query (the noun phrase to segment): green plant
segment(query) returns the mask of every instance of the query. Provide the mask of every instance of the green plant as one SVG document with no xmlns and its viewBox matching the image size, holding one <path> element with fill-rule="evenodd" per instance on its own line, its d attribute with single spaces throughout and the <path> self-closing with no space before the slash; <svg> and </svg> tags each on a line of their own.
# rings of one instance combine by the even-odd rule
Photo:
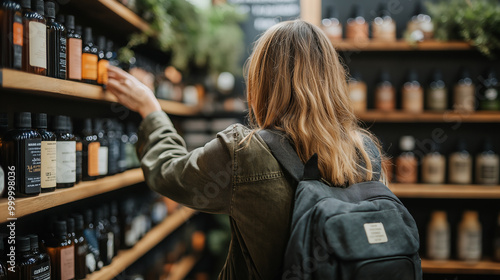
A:
<svg viewBox="0 0 500 280">
<path fill-rule="evenodd" d="M 435 25 L 435 38 L 441 40 L 464 40 L 471 43 L 474 46 L 482 53 L 489 57 L 494 57 L 494 51 L 500 49 L 500 6 L 497 0 L 442 0 L 437 3 L 427 2 L 426 5 L 430 13 Z"/>
<path fill-rule="evenodd" d="M 137 7 L 141 16 L 150 23 L 151 30 L 143 33 L 132 34 L 127 45 L 119 51 L 119 59 L 126 62 L 134 55 L 133 48 L 151 41 L 156 47 L 163 51 L 172 53 L 171 64 L 181 71 L 186 72 L 191 68 L 205 69 L 208 73 L 215 73 L 226 71 L 240 74 L 238 63 L 243 48 L 243 33 L 238 24 L 245 18 L 232 6 L 227 4 L 215 5 L 206 10 L 198 9 L 186 0 L 137 0 Z"/>
</svg>

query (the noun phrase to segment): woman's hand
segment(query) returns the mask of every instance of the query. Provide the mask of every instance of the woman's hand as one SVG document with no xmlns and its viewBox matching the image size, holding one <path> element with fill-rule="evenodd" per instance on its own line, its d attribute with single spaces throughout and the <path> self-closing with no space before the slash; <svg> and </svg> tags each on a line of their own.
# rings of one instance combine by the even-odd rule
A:
<svg viewBox="0 0 500 280">
<path fill-rule="evenodd" d="M 107 89 L 118 98 L 119 103 L 132 110 L 137 112 L 144 118 L 151 113 L 157 111 L 161 111 L 161 107 L 153 93 L 150 89 L 131 75 L 119 68 L 112 66 L 108 66 L 108 80 Z"/>
</svg>

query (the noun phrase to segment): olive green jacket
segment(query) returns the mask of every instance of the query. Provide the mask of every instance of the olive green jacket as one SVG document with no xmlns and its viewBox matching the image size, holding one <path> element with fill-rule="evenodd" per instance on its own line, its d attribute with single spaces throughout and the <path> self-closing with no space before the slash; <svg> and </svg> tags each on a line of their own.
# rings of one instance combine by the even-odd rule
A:
<svg viewBox="0 0 500 280">
<path fill-rule="evenodd" d="M 289 237 L 289 231 L 296 185 L 288 175 L 285 176 L 279 164 L 259 135 L 255 134 L 247 141 L 241 142 L 251 131 L 246 127 L 236 124 L 217 134 L 216 138 L 200 148 L 188 153 L 182 138 L 177 133 L 167 115 L 162 112 L 155 112 L 146 117 L 140 126 L 137 150 L 148 186 L 155 191 L 191 208 L 204 212 L 226 214 L 230 216 L 231 230 L 231 240 L 228 257 L 218 279 L 279 279 L 286 245 Z"/>
</svg>

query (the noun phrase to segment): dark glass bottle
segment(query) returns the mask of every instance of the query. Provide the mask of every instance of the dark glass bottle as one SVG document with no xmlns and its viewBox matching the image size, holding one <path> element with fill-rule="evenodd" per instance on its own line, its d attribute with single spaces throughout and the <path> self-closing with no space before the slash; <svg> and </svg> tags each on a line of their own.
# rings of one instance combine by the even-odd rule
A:
<svg viewBox="0 0 500 280">
<path fill-rule="evenodd" d="M 31 234 L 27 236 L 30 240 L 31 253 L 35 257 L 36 261 L 32 269 L 31 278 L 29 279 L 50 279 L 51 273 L 50 258 L 48 254 L 39 250 L 39 246 L 38 237 L 36 234 Z"/>
<path fill-rule="evenodd" d="M 23 30 L 22 16 L 21 9 L 21 5 L 15 1 L 11 0 L 7 0 L 2 3 L 0 15 L 0 19 L 1 33 L 0 37 L 1 43 L 1 47 L 0 66 L 6 68 L 21 69 L 22 67 Z"/>
<path fill-rule="evenodd" d="M 56 78 L 63 79 L 67 79 L 67 30 L 64 24 L 65 22 L 64 15 L 58 15 L 56 23 L 57 22 L 59 26 L 58 32 L 59 34 L 59 51 L 58 55 L 59 55 L 58 59 L 59 65 L 59 74 Z"/>
<path fill-rule="evenodd" d="M 108 80 L 108 74 L 107 67 L 109 64 L 109 59 L 112 54 L 108 54 L 108 52 L 106 48 L 106 38 L 103 36 L 99 36 L 98 39 L 98 74 L 97 83 L 100 85 L 106 85 Z"/>
<path fill-rule="evenodd" d="M 47 62 L 46 47 L 46 21 L 44 17 L 44 0 L 35 0 L 35 10 L 31 10 L 31 0 L 22 0 L 21 2 L 23 17 L 23 43 L 22 66 L 22 70 L 31 73 L 46 75 Z"/>
<path fill-rule="evenodd" d="M 79 214 L 76 214 L 72 216 L 75 222 L 74 232 L 72 235 L 75 248 L 75 279 L 85 279 L 87 274 L 86 261 L 86 257 L 88 253 L 88 245 L 86 240 L 83 234 L 84 228 L 84 223 L 83 216 Z"/>
<path fill-rule="evenodd" d="M 121 239 L 121 233 L 119 221 L 118 216 L 119 218 L 118 208 L 118 204 L 116 201 L 112 201 L 110 205 L 110 216 L 109 220 L 114 237 L 113 255 L 116 256 L 121 245 L 120 241 Z"/>
<path fill-rule="evenodd" d="M 80 81 L 82 78 L 82 38 L 80 33 L 75 30 L 75 19 L 73 15 L 68 15 L 66 19 L 67 41 L 67 54 L 66 63 L 67 79 L 76 81 Z"/>
<path fill-rule="evenodd" d="M 86 258 L 86 262 L 87 274 L 93 273 L 94 271 L 99 270 L 102 266 L 102 262 L 100 261 L 99 244 L 96 235 L 96 230 L 94 225 L 93 218 L 92 210 L 88 209 L 84 212 L 85 224 L 85 228 L 83 232 L 83 237 L 87 240 L 88 248 L 88 253 Z"/>
<path fill-rule="evenodd" d="M 78 183 L 82 181 L 82 176 L 83 172 L 82 168 L 83 162 L 83 143 L 81 138 L 76 134 L 74 134 L 73 124 L 72 122 L 69 122 L 70 131 L 69 132 L 75 136 L 76 147 L 75 151 L 75 155 L 76 165 L 75 174 L 76 178 L 75 183 Z"/>
<path fill-rule="evenodd" d="M 56 221 L 53 223 L 52 234 L 52 238 L 47 241 L 46 245 L 47 251 L 50 257 L 51 263 L 51 279 L 55 279 L 68 280 L 75 279 L 75 275 L 74 249 L 74 245 L 69 243 L 67 237 L 67 226 L 66 221 Z"/>
<path fill-rule="evenodd" d="M 55 2 L 46 2 L 45 5 L 46 16 L 47 34 L 47 76 L 52 77 L 59 77 L 59 63 L 60 37 L 61 35 L 59 31 L 60 27 L 59 25 L 55 20 Z"/>
<path fill-rule="evenodd" d="M 120 242 L 121 246 L 120 249 L 128 249 L 134 246 L 137 241 L 137 233 L 133 226 L 133 222 L 136 215 L 134 201 L 130 199 L 125 199 L 127 200 L 121 202 L 120 207 L 120 212 L 121 238 Z"/>
<path fill-rule="evenodd" d="M 140 163 L 136 153 L 135 144 L 137 143 L 138 139 L 137 130 L 133 123 L 128 123 L 127 126 L 128 141 L 126 149 L 127 152 L 128 166 L 129 169 L 134 168 L 140 167 Z"/>
<path fill-rule="evenodd" d="M 107 252 L 109 251 L 108 242 L 109 239 L 108 234 L 104 220 L 104 216 L 102 208 L 96 208 L 94 211 L 94 222 L 96 235 L 98 242 L 99 246 L 100 258 L 103 266 L 110 264 L 112 256 L 112 251 L 111 254 L 111 258 L 109 258 L 110 254 Z M 112 245 L 113 238 L 111 242 Z"/>
<path fill-rule="evenodd" d="M 43 114 L 35 114 L 33 120 L 33 128 L 35 128 L 40 135 L 42 139 L 41 146 L 41 192 L 51 192 L 55 190 L 56 186 L 56 166 L 57 162 L 56 155 L 57 152 L 56 147 L 56 136 L 53 132 L 47 131 L 47 115 L 42 113 Z"/>
<path fill-rule="evenodd" d="M 94 119 L 94 132 L 97 136 L 100 144 L 99 151 L 99 161 L 98 165 L 99 171 L 99 176 L 102 177 L 106 176 L 108 173 L 108 164 L 109 148 L 109 144 L 107 135 L 104 130 L 103 126 L 103 122 L 102 119 Z"/>
<path fill-rule="evenodd" d="M 83 46 L 82 61 L 82 81 L 92 84 L 97 84 L 98 72 L 98 53 L 97 46 L 93 44 L 92 29 L 88 27 L 85 30 Z"/>
<path fill-rule="evenodd" d="M 107 258 L 110 264 L 112 258 L 116 255 L 114 254 L 115 250 L 114 246 L 115 244 L 115 238 L 114 236 L 115 234 L 110 220 L 111 214 L 110 204 L 105 204 L 102 206 L 103 218 L 103 223 L 108 236 L 107 250 L 108 256 L 107 254 Z"/>
<path fill-rule="evenodd" d="M 35 265 L 36 261 L 35 257 L 31 254 L 30 240 L 28 237 L 22 236 L 17 236 L 15 240 L 15 247 L 16 251 L 15 260 L 15 266 L 13 270 L 8 270 L 8 279 L 33 279 L 31 276 L 32 270 Z"/>
<path fill-rule="evenodd" d="M 119 66 L 120 63 L 117 58 L 117 54 L 114 48 L 114 42 L 108 39 L 107 41 L 106 48 L 106 52 L 105 56 L 108 60 L 111 66 Z"/>
<path fill-rule="evenodd" d="M 14 125 L 14 129 L 7 132 L 2 141 L 2 153 L 5 159 L 6 172 L 15 172 L 16 193 L 19 195 L 38 195 L 40 191 L 41 151 L 41 137 L 39 133 L 31 128 L 31 115 L 29 112 L 15 113 Z"/>
<path fill-rule="evenodd" d="M 56 173 L 57 177 L 57 188 L 64 188 L 73 187 L 76 181 L 76 140 L 73 134 L 70 133 L 69 117 L 65 116 L 55 116 L 53 123 L 53 130 L 57 137 L 56 145 L 57 155 L 57 169 Z"/>
<path fill-rule="evenodd" d="M 492 67 L 487 71 L 486 78 L 483 78 L 482 82 L 482 86 L 479 91 L 480 104 L 479 105 L 481 110 L 500 110 L 500 95 L 499 97 L 500 85 L 496 73 Z"/>
<path fill-rule="evenodd" d="M 92 126 L 92 120 L 88 118 L 83 121 L 83 128 L 81 133 L 82 137 L 82 147 L 83 151 L 82 158 L 82 180 L 85 181 L 95 180 L 99 175 L 99 152 L 100 144 L 97 135 L 93 133 Z"/>
<path fill-rule="evenodd" d="M 108 150 L 108 175 L 113 175 L 119 172 L 119 166 L 118 166 L 120 158 L 120 150 L 121 140 L 118 136 L 117 129 L 116 130 L 117 125 L 115 121 L 108 119 L 105 122 L 106 131 L 105 130 L 109 145 Z"/>
</svg>

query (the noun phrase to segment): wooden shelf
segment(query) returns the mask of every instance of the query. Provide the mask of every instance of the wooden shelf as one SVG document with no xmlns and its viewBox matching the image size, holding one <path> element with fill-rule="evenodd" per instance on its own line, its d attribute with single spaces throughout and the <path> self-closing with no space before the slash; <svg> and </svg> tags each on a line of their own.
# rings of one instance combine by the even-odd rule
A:
<svg viewBox="0 0 500 280">
<path fill-rule="evenodd" d="M 361 51 L 468 51 L 474 49 L 471 45 L 465 42 L 455 41 L 451 42 L 429 41 L 422 42 L 412 45 L 405 41 L 401 40 L 391 42 L 383 41 L 376 41 L 372 40 L 366 41 L 344 40 L 340 41 L 331 39 L 331 42 L 338 51 L 350 51 L 354 52 Z"/>
<path fill-rule="evenodd" d="M 189 255 L 182 258 L 176 263 L 172 265 L 171 269 L 171 273 L 168 274 L 168 280 L 182 280 L 186 277 L 196 264 L 198 261 L 198 257 L 191 255 Z"/>
<path fill-rule="evenodd" d="M 185 207 L 183 207 L 167 217 L 164 221 L 155 227 L 144 236 L 135 246 L 128 250 L 120 251 L 116 257 L 112 260 L 111 264 L 98 271 L 88 275 L 86 279 L 91 280 L 109 280 L 114 279 L 117 275 L 128 267 L 163 240 L 167 236 L 191 217 L 196 211 Z"/>
<path fill-rule="evenodd" d="M 412 113 L 404 112 L 400 111 L 386 112 L 374 110 L 369 110 L 365 112 L 356 114 L 360 120 L 368 122 L 379 122 L 402 123 L 418 123 L 425 122 L 448 123 L 456 123 L 460 122 L 475 123 L 500 123 L 500 111 L 487 111 L 465 112 L 455 112 L 450 110 L 443 112 L 434 112 Z"/>
<path fill-rule="evenodd" d="M 150 29 L 150 25 L 144 20 L 127 7 L 115 0 L 87 0 L 83 1 L 79 0 L 72 0 L 67 4 L 81 11 L 84 11 L 85 14 L 92 15 L 92 19 L 98 22 L 103 26 L 105 26 L 109 29 L 124 35 L 129 35 L 130 33 L 139 31 L 146 32 Z"/>
<path fill-rule="evenodd" d="M 97 195 L 115 190 L 144 181 L 144 178 L 142 170 L 138 168 L 115 175 L 92 181 L 78 183 L 74 187 L 62 189 L 56 189 L 56 191 L 47 193 L 42 193 L 37 196 L 21 198 L 16 199 L 15 204 L 15 216 L 9 216 L 7 211 L 8 205 L 8 200 L 4 198 L 0 200 L 0 222 L 2 223 L 6 222 L 8 218 L 17 218 L 68 203 Z"/>
<path fill-rule="evenodd" d="M 476 263 L 469 263 L 461 261 L 435 261 L 422 259 L 422 269 L 424 273 L 449 274 L 491 274 L 500 275 L 500 262 L 483 261 Z"/>
<path fill-rule="evenodd" d="M 458 185 L 442 184 L 438 185 L 426 184 L 408 184 L 390 183 L 389 187 L 396 196 L 403 198 L 441 198 L 464 199 L 500 199 L 500 186 L 474 185 Z"/>
<path fill-rule="evenodd" d="M 117 102 L 116 97 L 109 92 L 105 91 L 101 86 L 87 84 L 79 82 L 64 80 L 8 69 L 0 69 L 0 88 L 18 91 L 29 92 L 35 94 L 43 94 L 49 96 L 87 100 L 110 102 Z M 159 100 L 163 110 L 170 114 L 182 116 L 187 116 L 199 114 L 200 107 L 194 106 L 190 106 L 177 102 L 171 101 Z"/>
</svg>

